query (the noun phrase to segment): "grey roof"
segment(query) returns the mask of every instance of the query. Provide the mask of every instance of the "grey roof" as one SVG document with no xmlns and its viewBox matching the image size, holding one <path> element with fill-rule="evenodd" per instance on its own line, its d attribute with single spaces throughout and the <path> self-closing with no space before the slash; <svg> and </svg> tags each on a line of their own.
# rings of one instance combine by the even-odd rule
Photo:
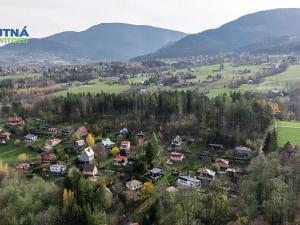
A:
<svg viewBox="0 0 300 225">
<path fill-rule="evenodd" d="M 90 164 L 85 164 L 83 167 L 83 171 L 88 172 L 93 172 L 95 167 L 94 165 Z"/>
<path fill-rule="evenodd" d="M 188 176 L 179 176 L 179 180 L 180 179 L 193 182 L 195 183 L 202 182 L 196 178 Z"/>
<path fill-rule="evenodd" d="M 154 168 L 150 170 L 148 171 L 155 174 L 156 173 L 160 173 L 163 171 L 159 168 Z"/>
<path fill-rule="evenodd" d="M 37 135 L 30 134 L 26 134 L 28 135 L 24 136 L 24 139 L 31 139 Z"/>
</svg>

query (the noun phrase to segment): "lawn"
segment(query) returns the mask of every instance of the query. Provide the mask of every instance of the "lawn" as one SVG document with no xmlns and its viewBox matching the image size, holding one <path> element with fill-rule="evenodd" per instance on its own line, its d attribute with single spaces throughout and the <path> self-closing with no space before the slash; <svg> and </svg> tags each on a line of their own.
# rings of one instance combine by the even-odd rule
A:
<svg viewBox="0 0 300 225">
<path fill-rule="evenodd" d="M 294 86 L 299 86 L 300 82 L 300 65 L 291 65 L 285 72 L 268 77 L 266 77 L 262 83 L 256 84 L 244 84 L 239 88 L 237 89 L 248 90 L 256 90 L 262 92 L 267 92 L 271 90 L 276 88 L 279 89 L 289 89 Z"/>
<path fill-rule="evenodd" d="M 8 79 L 19 79 L 23 78 L 36 77 L 42 76 L 42 73 L 32 73 L 26 74 L 26 73 L 24 74 L 9 75 L 7 76 L 0 76 L 0 81 Z"/>
<path fill-rule="evenodd" d="M 133 78 L 129 78 L 128 81 L 129 84 L 134 83 L 139 83 L 139 84 L 148 79 L 149 79 L 150 76 L 145 74 L 138 74 L 137 76 Z"/>
<path fill-rule="evenodd" d="M 278 141 L 279 146 L 283 146 L 287 141 L 290 141 L 292 144 L 300 146 L 300 122 L 295 122 L 281 121 L 277 121 L 277 125 Z"/>
<path fill-rule="evenodd" d="M 72 87 L 67 90 L 56 92 L 51 95 L 56 96 L 65 96 L 68 92 L 71 93 L 75 94 L 82 93 L 88 93 L 95 94 L 103 92 L 108 93 L 113 93 L 118 94 L 127 91 L 131 87 L 130 85 L 114 84 L 110 85 L 103 81 L 98 81 L 100 80 L 96 79 L 91 81 L 88 83 L 90 84 Z"/>
<path fill-rule="evenodd" d="M 256 87 L 252 86 L 254 87 L 249 86 L 245 87 L 244 86 L 237 89 L 224 88 L 224 86 L 228 85 L 233 79 L 235 79 L 243 77 L 248 77 L 255 74 L 260 70 L 261 70 L 262 66 L 258 65 L 233 67 L 232 65 L 228 64 L 224 64 L 224 68 L 221 72 L 216 72 L 212 71 L 215 70 L 219 69 L 219 64 L 216 65 L 206 66 L 201 67 L 194 72 L 193 73 L 197 78 L 189 81 L 191 81 L 196 82 L 200 80 L 200 83 L 204 81 L 208 75 L 213 75 L 220 74 L 223 76 L 220 80 L 213 82 L 205 84 L 205 86 L 200 88 L 204 91 L 209 91 L 208 97 L 213 97 L 223 93 L 228 93 L 232 91 L 239 91 L 243 92 L 248 90 L 252 90 Z M 240 74 L 239 75 L 238 70 L 243 70 L 246 69 L 250 69 L 251 71 L 250 73 L 244 74 Z"/>
<path fill-rule="evenodd" d="M 38 153 L 31 150 L 22 143 L 19 145 L 14 145 L 13 143 L 13 139 L 6 144 L 0 145 L 0 160 L 6 162 L 10 164 L 16 164 L 18 155 L 23 154 L 21 153 L 26 153 L 29 159 L 34 159 L 38 154 Z"/>
</svg>

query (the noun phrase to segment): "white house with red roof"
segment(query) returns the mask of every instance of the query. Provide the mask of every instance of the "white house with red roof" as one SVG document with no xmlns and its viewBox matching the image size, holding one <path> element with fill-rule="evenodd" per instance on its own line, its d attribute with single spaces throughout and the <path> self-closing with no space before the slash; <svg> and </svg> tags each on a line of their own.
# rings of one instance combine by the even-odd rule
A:
<svg viewBox="0 0 300 225">
<path fill-rule="evenodd" d="M 24 125 L 25 123 L 25 122 L 22 117 L 18 117 L 16 116 L 14 117 L 9 117 L 8 120 L 8 124 L 11 126 L 15 126 Z"/>
<path fill-rule="evenodd" d="M 130 150 L 130 141 L 129 141 L 125 140 L 127 141 L 122 141 L 120 147 L 121 150 L 125 150 L 127 152 L 131 151 Z"/>
<path fill-rule="evenodd" d="M 171 152 L 170 156 L 170 160 L 174 162 L 182 162 L 182 161 L 185 157 L 183 153 L 178 152 L 174 151 L 175 152 Z"/>
<path fill-rule="evenodd" d="M 114 159 L 114 165 L 119 166 L 126 166 L 126 165 L 128 161 L 127 157 L 125 156 L 123 156 L 119 154 L 120 155 L 117 155 Z"/>
</svg>

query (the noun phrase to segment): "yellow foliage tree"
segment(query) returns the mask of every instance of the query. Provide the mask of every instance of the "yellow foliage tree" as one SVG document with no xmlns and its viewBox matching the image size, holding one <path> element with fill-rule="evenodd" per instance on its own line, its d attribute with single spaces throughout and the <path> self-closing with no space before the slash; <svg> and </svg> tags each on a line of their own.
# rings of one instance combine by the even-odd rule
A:
<svg viewBox="0 0 300 225">
<path fill-rule="evenodd" d="M 118 147 L 117 148 L 116 146 L 112 148 L 111 152 L 115 155 L 119 154 L 120 151 Z"/>
<path fill-rule="evenodd" d="M 17 160 L 20 162 L 24 162 L 28 160 L 28 157 L 26 153 L 21 153 L 23 154 L 18 155 Z"/>
<path fill-rule="evenodd" d="M 14 145 L 20 145 L 21 143 L 22 142 L 18 139 L 17 138 L 14 142 Z"/>
<path fill-rule="evenodd" d="M 269 105 L 271 108 L 273 116 L 274 115 L 275 115 L 281 112 L 279 107 L 278 103 L 270 100 L 268 100 L 263 99 L 261 100 L 256 101 L 260 104 L 265 105 Z"/>
<path fill-rule="evenodd" d="M 86 136 L 86 140 L 89 146 L 93 146 L 95 143 L 95 139 L 93 135 L 94 134 L 88 133 L 87 138 Z"/>
<path fill-rule="evenodd" d="M 153 192 L 154 188 L 154 186 L 152 182 L 150 181 L 148 181 L 144 183 L 141 189 L 140 194 L 141 198 L 145 199 L 149 199 L 151 196 Z"/>
<path fill-rule="evenodd" d="M 8 164 L 6 163 L 2 163 L 4 162 L 0 161 L 0 174 L 2 174 L 8 176 L 9 174 Z"/>
<path fill-rule="evenodd" d="M 73 205 L 74 201 L 74 192 L 72 192 L 72 191 L 65 188 L 63 194 L 63 204 L 64 208 L 69 208 Z"/>
</svg>

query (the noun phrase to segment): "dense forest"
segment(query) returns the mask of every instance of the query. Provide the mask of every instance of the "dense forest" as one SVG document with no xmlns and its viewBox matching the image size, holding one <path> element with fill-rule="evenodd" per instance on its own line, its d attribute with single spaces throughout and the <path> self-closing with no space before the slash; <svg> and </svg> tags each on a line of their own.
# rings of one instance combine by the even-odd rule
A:
<svg viewBox="0 0 300 225">
<path fill-rule="evenodd" d="M 87 122 L 94 123 L 98 121 L 104 126 L 106 121 L 110 121 L 112 127 L 114 120 L 129 126 L 135 126 L 136 129 L 154 129 L 158 130 L 161 125 L 164 125 L 174 132 L 178 132 L 183 131 L 188 134 L 197 134 L 201 138 L 203 142 L 219 142 L 232 146 L 239 143 L 242 144 L 248 139 L 254 139 L 260 137 L 271 123 L 273 117 L 271 108 L 266 104 L 262 104 L 247 94 L 233 93 L 229 95 L 225 94 L 211 99 L 204 95 L 189 91 L 185 92 L 173 92 L 162 92 L 150 95 L 130 94 L 131 95 L 100 94 L 94 95 L 86 94 L 80 94 L 76 95 L 70 94 L 66 97 L 54 97 L 48 98 L 35 105 L 33 109 L 25 110 L 20 107 L 13 108 L 17 114 L 22 115 L 42 117 L 48 121 L 55 123 L 68 122 Z"/>
</svg>

